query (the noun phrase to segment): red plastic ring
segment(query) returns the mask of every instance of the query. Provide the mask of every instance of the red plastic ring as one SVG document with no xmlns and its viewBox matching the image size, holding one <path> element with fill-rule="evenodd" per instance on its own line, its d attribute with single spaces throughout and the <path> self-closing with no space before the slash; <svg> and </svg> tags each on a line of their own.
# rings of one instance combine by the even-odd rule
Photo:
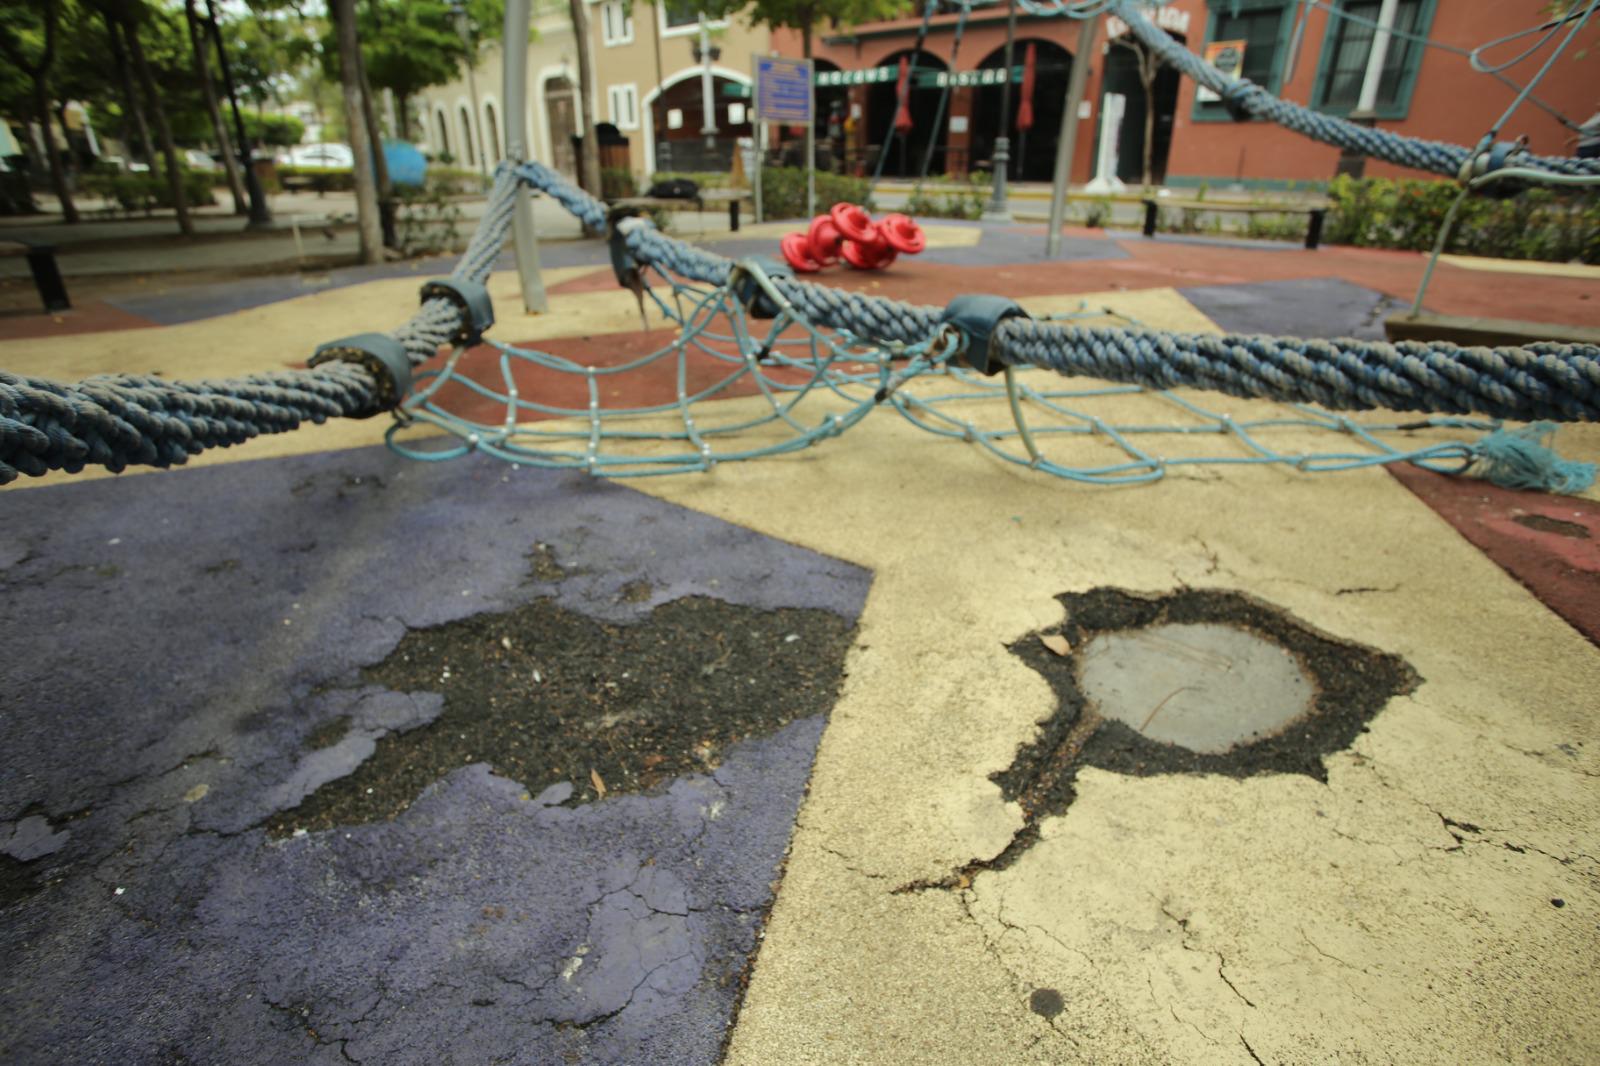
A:
<svg viewBox="0 0 1600 1066">
<path fill-rule="evenodd" d="M 834 205 L 830 212 L 831 219 L 844 240 L 868 243 L 877 241 L 877 227 L 867 212 L 859 206 L 846 202 L 842 202 Z"/>
<path fill-rule="evenodd" d="M 898 252 L 915 255 L 923 251 L 926 246 L 926 238 L 924 232 L 918 224 L 907 215 L 896 213 L 886 216 L 878 222 L 879 232 L 892 248 Z"/>
<path fill-rule="evenodd" d="M 785 259 L 794 270 L 801 273 L 817 272 L 822 269 L 822 264 L 812 258 L 809 242 L 805 233 L 796 232 L 784 236 L 780 243 L 780 250 Z"/>
<path fill-rule="evenodd" d="M 835 264 L 839 261 L 839 249 L 843 239 L 829 214 L 824 213 L 816 216 L 808 228 L 807 239 L 811 257 L 823 267 Z"/>
</svg>

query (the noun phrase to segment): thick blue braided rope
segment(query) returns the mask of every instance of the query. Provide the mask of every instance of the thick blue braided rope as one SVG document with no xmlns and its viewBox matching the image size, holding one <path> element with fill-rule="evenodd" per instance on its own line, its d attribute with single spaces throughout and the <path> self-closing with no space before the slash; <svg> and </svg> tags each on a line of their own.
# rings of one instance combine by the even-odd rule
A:
<svg viewBox="0 0 1600 1066">
<path fill-rule="evenodd" d="M 100 375 L 72 385 L 0 371 L 0 486 L 23 474 L 38 476 L 57 469 L 75 473 L 92 464 L 119 472 L 131 466 L 166 467 L 184 463 L 190 455 L 337 417 L 362 417 L 378 409 L 385 388 L 366 368 L 354 362 L 329 362 L 308 370 L 275 372 L 222 381 L 174 382 L 141 375 Z M 485 216 L 452 276 L 482 283 L 503 245 L 510 221 L 518 179 L 504 167 L 492 189 Z M 402 342 L 414 366 L 432 357 L 460 328 L 461 312 L 451 300 L 432 299 L 391 335 Z"/>
<path fill-rule="evenodd" d="M 1521 150 L 1504 153 L 1496 160 L 1486 152 L 1449 143 L 1415 138 L 1352 123 L 1276 97 L 1254 82 L 1224 74 L 1146 18 L 1134 0 L 1111 0 L 1107 8 L 1129 26 L 1131 32 L 1167 64 L 1216 93 L 1233 109 L 1253 117 L 1269 120 L 1320 142 L 1355 151 L 1396 164 L 1464 180 L 1503 166 L 1517 166 L 1576 176 L 1600 175 L 1600 158 L 1536 156 Z M 1020 0 L 1020 6 L 1031 13 L 1082 16 L 1059 4 Z"/>
<path fill-rule="evenodd" d="M 1376 408 L 1457 414 L 1478 413 L 1519 420 L 1600 421 L 1600 350 L 1591 345 L 1540 344 L 1521 348 L 1461 348 L 1454 345 L 1182 334 L 1130 329 L 1070 327 L 1008 318 L 995 333 L 994 353 L 1004 365 L 1041 367 L 1159 389 L 1188 386 L 1347 410 Z M 334 362 L 305 370 L 276 372 L 223 381 L 175 382 L 135 375 L 106 375 L 70 385 L 0 372 L 0 485 L 20 476 L 99 465 L 117 472 L 132 465 L 171 466 L 198 452 L 336 417 L 364 417 L 380 405 L 385 385 L 361 364 Z M 943 310 L 776 277 L 772 282 L 793 315 L 875 345 L 924 345 L 944 331 Z M 519 180 L 549 195 L 593 230 L 605 226 L 605 206 L 538 163 L 500 170 L 482 222 L 453 276 L 482 283 L 506 239 Z M 669 237 L 637 218 L 618 227 L 629 255 L 666 273 L 714 286 L 726 285 L 733 261 Z M 433 357 L 461 326 L 461 311 L 448 300 L 432 299 L 394 333 L 415 365 Z"/>
</svg>

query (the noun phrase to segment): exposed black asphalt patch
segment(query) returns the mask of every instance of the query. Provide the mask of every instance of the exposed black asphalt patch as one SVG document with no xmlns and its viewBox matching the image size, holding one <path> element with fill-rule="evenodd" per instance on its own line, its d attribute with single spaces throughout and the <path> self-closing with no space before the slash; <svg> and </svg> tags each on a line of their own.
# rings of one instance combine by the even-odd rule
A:
<svg viewBox="0 0 1600 1066">
<path fill-rule="evenodd" d="M 399 692 L 442 694 L 444 711 L 428 725 L 386 734 L 356 771 L 322 786 L 297 807 L 274 818 L 269 829 L 274 836 L 394 818 L 428 786 L 461 766 L 481 761 L 536 794 L 559 782 L 572 782 L 578 799 L 646 790 L 684 774 L 714 768 L 726 747 L 832 708 L 854 627 L 831 610 L 796 608 L 763 610 L 695 596 L 659 606 L 640 625 L 602 623 L 543 598 L 505 613 L 479 615 L 406 634 L 385 661 L 363 671 L 363 681 Z M 340 738 L 312 734 L 309 745 L 324 748 Z"/>
<path fill-rule="evenodd" d="M 1025 824 L 997 856 L 971 862 L 945 879 L 902 885 L 902 890 L 965 887 L 977 871 L 1008 867 L 1038 840 L 1039 820 L 1064 813 L 1076 797 L 1075 782 L 1079 768 L 1090 766 L 1138 777 L 1182 773 L 1219 774 L 1240 778 L 1272 773 L 1301 773 L 1320 781 L 1328 779 L 1323 757 L 1348 746 L 1392 698 L 1415 690 L 1422 678 L 1400 657 L 1321 634 L 1281 610 L 1239 592 L 1185 589 L 1165 596 L 1147 596 L 1108 587 L 1057 596 L 1067 611 L 1063 626 L 1031 633 L 1008 649 L 1045 678 L 1058 698 L 1057 710 L 1040 722 L 1036 738 L 1020 746 L 1010 767 L 991 775 L 1005 799 L 1020 804 Z M 1102 719 L 1080 689 L 1078 657 L 1083 646 L 1097 635 L 1165 624 L 1233 624 L 1280 646 L 1295 656 L 1316 687 L 1310 712 L 1279 732 L 1215 755 L 1150 740 L 1122 722 Z M 1064 635 L 1074 651 L 1063 657 L 1043 646 L 1041 636 Z"/>
</svg>

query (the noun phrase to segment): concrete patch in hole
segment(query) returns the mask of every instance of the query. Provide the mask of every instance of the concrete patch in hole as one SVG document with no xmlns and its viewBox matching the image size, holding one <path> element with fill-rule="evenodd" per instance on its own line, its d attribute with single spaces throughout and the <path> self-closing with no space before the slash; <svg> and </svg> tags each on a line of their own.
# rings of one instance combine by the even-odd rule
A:
<svg viewBox="0 0 1600 1066">
<path fill-rule="evenodd" d="M 1079 656 L 1079 685 L 1102 719 L 1122 722 L 1147 739 L 1216 755 L 1284 728 L 1308 713 L 1314 691 L 1303 667 L 1281 644 L 1232 626 L 1202 623 L 1161 625 L 1148 629 L 1102 633 L 1089 641 Z"/>
</svg>

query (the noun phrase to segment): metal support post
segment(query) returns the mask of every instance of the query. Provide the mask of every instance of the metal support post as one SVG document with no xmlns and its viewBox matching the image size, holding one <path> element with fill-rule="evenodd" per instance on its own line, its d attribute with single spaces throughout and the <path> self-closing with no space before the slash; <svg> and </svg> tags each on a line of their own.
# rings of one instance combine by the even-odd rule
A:
<svg viewBox="0 0 1600 1066">
<path fill-rule="evenodd" d="M 1083 100 L 1087 78 L 1096 46 L 1100 21 L 1098 17 L 1082 21 L 1077 52 L 1073 58 L 1054 170 L 1050 218 L 1047 236 L 1046 256 L 1051 259 L 1059 253 L 1061 228 L 1064 222 L 1067 189 L 1080 119 L 1078 114 Z"/>
<path fill-rule="evenodd" d="M 548 311 L 548 299 L 542 279 L 538 243 L 531 192 L 525 184 L 519 182 L 512 220 L 515 255 L 525 310 L 530 313 L 542 313 Z M 527 110 L 527 48 L 525 44 L 520 47 L 505 48 L 502 97 L 505 105 L 506 149 L 508 158 L 513 166 L 528 160 L 528 150 L 525 134 Z M 504 42 L 525 42 L 528 38 L 531 15 L 531 0 L 506 0 Z"/>
<path fill-rule="evenodd" d="M 1011 122 L 1011 106 L 1016 10 L 1016 0 L 1008 0 L 1007 31 L 1004 58 L 1004 76 L 1002 82 L 1002 109 L 998 135 L 994 143 L 993 163 L 993 188 L 992 197 L 982 216 L 983 221 L 1012 222 L 1007 199 L 1007 185 L 1010 156 L 1009 130 Z"/>
</svg>

